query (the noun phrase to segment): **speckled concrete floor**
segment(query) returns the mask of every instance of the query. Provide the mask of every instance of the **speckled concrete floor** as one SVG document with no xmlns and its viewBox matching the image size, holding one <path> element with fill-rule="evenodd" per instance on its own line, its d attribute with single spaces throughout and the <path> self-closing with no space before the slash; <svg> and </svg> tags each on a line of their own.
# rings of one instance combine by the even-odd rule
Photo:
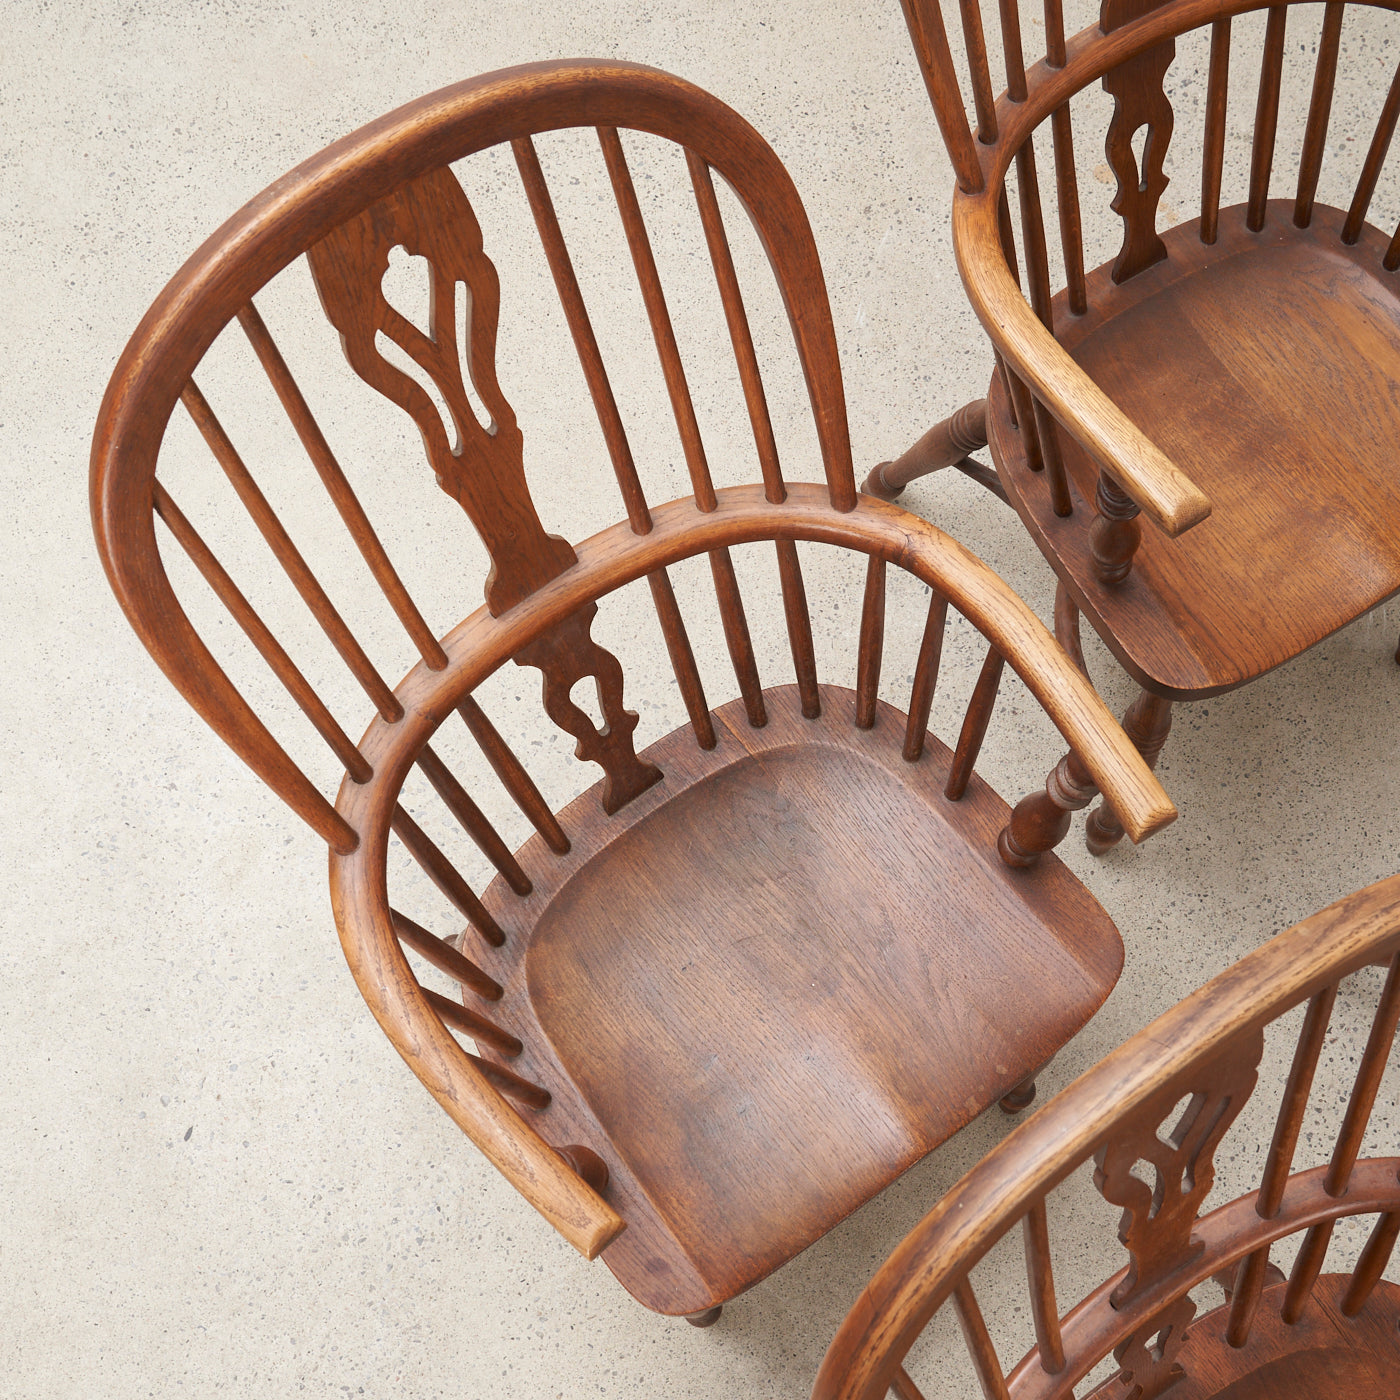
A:
<svg viewBox="0 0 1400 1400">
<path fill-rule="evenodd" d="M 791 7 L 600 0 L 590 5 L 15 2 L 0 47 L 0 227 L 8 358 L 0 384 L 0 457 L 5 475 L 5 839 L 0 1171 L 0 1394 L 22 1397 L 175 1395 L 800 1397 L 828 1339 L 872 1268 L 950 1183 L 1008 1130 L 993 1111 L 701 1333 L 638 1309 L 600 1264 L 586 1265 L 487 1166 L 411 1077 L 364 1009 L 336 946 L 319 845 L 202 726 L 143 653 L 110 597 L 92 546 L 86 503 L 87 442 L 106 378 L 141 313 L 184 258 L 228 213 L 306 155 L 399 102 L 469 74 L 537 57 L 602 54 L 651 62 L 697 81 L 737 107 L 771 140 L 804 194 L 824 260 L 844 362 L 857 462 L 888 457 L 936 418 L 985 389 L 991 357 L 960 295 L 945 225 L 949 178 L 895 2 Z M 1092 861 L 1073 837 L 1065 855 L 1120 925 L 1129 955 L 1119 989 L 1047 1076 L 1054 1088 L 1268 934 L 1396 867 L 1400 673 L 1392 663 L 1400 606 L 1392 602 L 1246 692 L 1181 710 L 1161 770 L 1183 818 L 1149 846 Z M 312 362 L 327 346 L 301 280 L 265 308 L 307 369 L 370 500 L 388 509 L 387 542 L 443 627 L 475 603 L 481 556 L 441 508 L 410 434 Z M 601 446 L 522 324 L 544 282 L 500 165 L 473 184 L 507 291 L 500 361 L 547 522 L 578 539 L 620 514 L 603 476 Z M 664 166 L 639 153 L 645 195 L 684 336 L 721 481 L 756 476 L 710 372 L 720 341 L 701 304 L 695 236 L 666 233 Z M 916 487 L 906 501 L 974 548 L 1048 617 L 1052 578 L 1010 513 L 959 477 Z M 680 461 L 632 304 L 604 320 L 611 364 L 640 378 L 632 435 L 657 500 L 680 493 Z M 1348 15 L 1332 155 L 1363 148 L 1397 53 L 1389 20 Z M 1010 686 L 987 745 L 986 776 L 1013 800 L 1057 755 L 1053 736 L 1022 688 Z M 293 500 L 303 468 L 227 364 L 208 376 L 251 459 Z M 1199 46 L 1184 42 L 1173 86 L 1179 117 L 1168 202 L 1190 212 L 1200 124 Z M 851 604 L 837 569 L 815 575 L 830 675 L 849 671 Z M 674 690 L 651 644 L 630 672 L 647 739 L 677 722 Z M 1081 148 L 1091 263 L 1113 252 L 1106 174 L 1089 140 Z M 770 384 L 794 476 L 809 476 L 796 376 L 778 356 Z M 586 780 L 552 738 L 530 750 L 543 787 L 560 800 Z M 1078 1282 L 1091 1282 L 1112 1246 L 1104 1212 L 1082 1206 Z M 915 1360 L 931 1392 L 972 1393 L 935 1332 Z M 603 256 L 604 195 L 566 192 L 574 238 Z M 938 717 L 946 728 L 979 660 L 965 634 L 956 637 Z M 752 586 L 749 603 L 760 644 L 781 648 L 771 587 Z M 891 657 L 908 654 L 920 600 L 907 592 L 892 605 Z M 399 675 L 409 659 L 383 618 L 365 623 L 374 654 Z M 1317 18 L 1310 13 L 1290 46 L 1289 83 L 1305 85 Z M 1132 692 L 1095 643 L 1089 661 L 1115 707 Z M 202 486 L 183 427 L 171 441 L 177 479 Z M 595 156 L 562 143 L 552 171 L 599 173 Z M 641 605 L 620 600 L 608 638 L 633 641 Z M 1253 76 L 1231 121 L 1236 190 Z M 1298 123 L 1283 123 L 1279 188 L 1296 165 Z M 329 549 L 334 532 L 295 506 L 298 528 Z M 1382 188 L 1374 217 L 1388 229 L 1398 212 L 1393 182 Z M 1010 1259 L 986 1306 L 1013 1297 L 1019 1266 Z M 909 665 L 890 661 L 887 696 L 903 705 Z M 1376 1132 L 1394 1138 L 1395 1096 L 1386 1093 Z M 294 627 L 292 603 L 269 594 L 268 617 Z M 512 674 L 498 679 L 498 709 L 523 691 Z M 696 624 L 697 649 L 716 654 L 715 626 Z M 761 337 L 780 325 L 772 304 L 755 314 Z M 614 289 L 602 274 L 584 289 L 604 302 Z M 384 458 L 413 465 L 386 485 Z M 336 691 L 356 725 L 367 712 Z M 1323 190 L 1344 204 L 1340 173 Z"/>
</svg>

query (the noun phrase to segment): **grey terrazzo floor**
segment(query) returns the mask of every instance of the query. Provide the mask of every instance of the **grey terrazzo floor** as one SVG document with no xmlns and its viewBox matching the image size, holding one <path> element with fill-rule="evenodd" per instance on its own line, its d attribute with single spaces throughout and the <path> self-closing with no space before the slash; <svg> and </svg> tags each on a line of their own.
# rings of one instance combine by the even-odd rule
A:
<svg viewBox="0 0 1400 1400">
<path fill-rule="evenodd" d="M 167 278 L 222 220 L 290 166 L 385 110 L 462 76 L 534 58 L 604 54 L 651 63 L 693 79 L 736 107 L 773 143 L 804 196 L 824 262 L 843 360 L 857 464 L 891 456 L 938 417 L 984 391 L 992 361 L 956 279 L 946 222 L 950 178 L 895 1 L 787 6 L 598 0 L 586 6 L 311 3 L 14 3 L 0 26 L 0 242 L 7 355 L 0 382 L 5 664 L 0 1062 L 0 1396 L 339 1395 L 382 1397 L 803 1397 L 831 1334 L 873 1268 L 955 1179 L 1008 1132 L 1008 1119 L 988 1114 L 702 1332 L 640 1310 L 599 1263 L 587 1265 L 488 1166 L 413 1079 L 369 1016 L 343 963 L 325 894 L 325 851 L 198 720 L 150 662 L 113 602 L 94 551 L 87 510 L 87 446 L 103 388 L 124 342 Z M 1150 844 L 1092 861 L 1075 832 L 1063 853 L 1123 930 L 1127 969 L 1107 1005 L 1045 1076 L 1053 1090 L 1269 934 L 1395 869 L 1400 823 L 1400 604 L 1391 602 L 1248 691 L 1180 710 L 1161 770 L 1182 819 Z M 477 603 L 482 556 L 435 492 L 411 430 L 352 390 L 300 270 L 264 304 L 434 625 L 444 629 Z M 507 166 L 486 161 L 469 180 L 505 290 L 500 378 L 522 418 L 533 485 L 548 525 L 579 540 L 620 515 L 587 411 L 563 392 L 558 317 L 531 338 L 548 287 Z M 695 229 L 665 208 L 674 168 L 638 147 L 637 169 L 720 481 L 753 479 Z M 357 586 L 332 527 L 307 504 L 304 467 L 229 350 L 201 379 L 342 596 Z M 603 271 L 584 280 L 616 377 L 635 380 L 628 427 L 655 501 L 682 493 L 683 468 L 635 305 Z M 1010 512 L 962 478 L 938 478 L 909 491 L 906 503 L 964 541 L 1048 618 L 1053 578 Z M 1400 50 L 1388 17 L 1349 14 L 1323 198 L 1341 202 Z M 1054 735 L 1023 687 L 1009 684 L 986 747 L 985 776 L 1013 801 L 1058 757 Z M 561 140 L 548 159 L 578 258 L 616 256 L 620 239 L 595 150 Z M 629 658 L 629 693 L 648 741 L 680 721 L 674 684 L 631 594 L 599 626 Z M 534 695 L 509 667 L 491 693 L 556 804 L 589 782 L 563 741 L 530 729 L 515 698 Z M 1181 43 L 1170 218 L 1189 216 L 1199 166 L 1201 45 Z M 850 678 L 855 595 L 843 570 L 814 560 L 809 578 L 826 675 Z M 1085 1198 L 1065 1206 L 1064 1295 L 1101 1277 L 1115 1250 L 1108 1212 Z M 796 375 L 775 347 L 769 389 L 793 477 L 816 474 Z M 893 595 L 885 696 L 903 706 L 923 598 L 911 588 Z M 1106 172 L 1089 136 L 1080 152 L 1091 265 L 1115 248 Z M 733 694 L 699 576 L 677 579 L 715 703 Z M 941 1321 L 910 1362 L 931 1396 L 975 1393 Z M 741 560 L 756 639 L 775 677 L 783 643 L 771 580 Z M 981 660 L 965 629 L 954 635 L 936 719 L 946 737 Z M 753 248 L 734 235 L 761 345 L 781 346 L 781 323 Z M 1322 1158 L 1353 1054 L 1343 1038 L 1325 1060 L 1312 1159 Z M 172 431 L 169 472 L 184 501 L 212 486 L 183 422 Z M 1020 1305 L 1014 1250 L 984 1266 L 987 1311 Z M 1261 1148 L 1246 1126 L 1230 1142 L 1220 1190 L 1246 1189 Z M 371 615 L 362 635 L 392 678 L 411 660 L 389 620 Z M 1254 75 L 1244 60 L 1226 187 L 1239 190 Z M 1288 82 L 1304 91 L 1320 6 L 1308 7 L 1290 42 Z M 356 734 L 368 715 L 322 655 L 308 663 Z M 1095 641 L 1089 663 L 1115 708 L 1133 692 Z M 209 512 L 211 537 L 229 559 L 252 558 L 252 545 Z M 1279 190 L 1296 168 L 1300 116 L 1280 128 Z M 1396 1099 L 1388 1083 L 1371 1143 L 1395 1151 Z M 301 628 L 294 598 L 260 598 L 275 627 Z M 228 649 L 257 703 L 276 703 L 272 685 Z M 228 625 L 191 589 L 194 617 L 225 645 Z M 1372 217 L 1389 230 L 1399 209 L 1391 176 Z M 1344 1033 L 1367 1014 L 1359 993 L 1339 1013 Z M 1258 16 L 1236 22 L 1241 44 L 1257 43 Z"/>
</svg>

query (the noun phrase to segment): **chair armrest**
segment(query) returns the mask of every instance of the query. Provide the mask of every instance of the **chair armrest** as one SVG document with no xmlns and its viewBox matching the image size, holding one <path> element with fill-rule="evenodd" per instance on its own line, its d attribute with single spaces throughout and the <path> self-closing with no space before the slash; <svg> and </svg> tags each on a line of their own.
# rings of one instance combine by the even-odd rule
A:
<svg viewBox="0 0 1400 1400">
<path fill-rule="evenodd" d="M 652 510 L 652 531 L 640 536 L 621 523 L 577 546 L 578 563 L 499 617 L 480 608 L 444 638 L 447 667 L 433 671 L 420 662 L 395 690 L 405 715 L 394 723 L 375 718 L 359 747 L 374 773 L 366 782 L 343 782 L 335 808 L 359 838 L 353 851 L 330 856 L 331 897 L 346 958 L 362 994 L 391 1042 L 462 1130 L 545 1218 L 585 1255 L 593 1259 L 625 1226 L 620 1216 L 577 1175 L 481 1074 L 426 1000 L 394 933 L 387 895 L 387 841 L 399 790 L 418 753 L 461 698 L 562 618 L 625 585 L 685 558 L 733 544 L 782 539 L 828 543 L 883 557 L 937 588 L 996 646 L 1026 683 L 1088 769 L 1136 842 L 1175 819 L 1175 807 L 1090 684 L 1026 604 L 985 564 L 936 527 L 895 506 L 861 496 L 853 511 L 835 510 L 825 485 L 793 483 L 783 504 L 769 503 L 761 486 L 724 488 L 714 511 L 700 512 L 691 497 Z"/>
<path fill-rule="evenodd" d="M 958 195 L 954 203 L 954 239 L 961 276 L 974 311 L 1011 370 L 1030 384 L 1037 398 L 1164 532 L 1174 538 L 1205 519 L 1211 512 L 1210 499 L 1110 400 L 1046 329 L 1027 302 L 1008 269 L 994 223 L 995 202 Z"/>
</svg>

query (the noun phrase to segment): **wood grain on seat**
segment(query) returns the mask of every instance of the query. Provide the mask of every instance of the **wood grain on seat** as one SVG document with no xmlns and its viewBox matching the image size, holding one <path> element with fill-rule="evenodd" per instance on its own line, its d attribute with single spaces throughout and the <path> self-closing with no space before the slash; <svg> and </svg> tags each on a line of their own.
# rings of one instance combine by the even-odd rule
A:
<svg viewBox="0 0 1400 1400">
<path fill-rule="evenodd" d="M 1197 221 L 1167 233 L 1168 258 L 1118 286 L 1106 265 L 1090 275 L 1088 314 L 1071 316 L 1062 296 L 1056 302 L 1058 337 L 1082 367 L 1211 496 L 1211 518 L 1176 539 L 1145 529 L 1130 573 L 1121 585 L 1105 586 L 1095 578 L 1088 540 L 1099 468 L 1069 435 L 1061 435 L 1076 511 L 1056 517 L 1043 474 L 1029 472 L 1006 392 L 994 385 L 989 427 L 1007 491 L 1039 544 L 1058 560 L 1062 579 L 1122 664 L 1143 685 L 1173 698 L 1198 697 L 1230 689 L 1282 664 L 1400 589 L 1400 457 L 1400 303 L 1394 275 L 1380 269 L 1386 241 L 1369 227 L 1353 247 L 1339 241 L 1343 212 L 1318 206 L 1308 229 L 1294 227 L 1281 200 L 1260 233 L 1248 231 L 1244 205 L 1221 213 L 1218 242 L 1202 244 Z"/>
<path fill-rule="evenodd" d="M 563 861 L 526 846 L 521 863 L 547 871 L 524 901 L 493 885 L 485 903 L 515 925 L 510 940 L 485 966 L 502 980 L 525 1053 L 510 1064 L 558 1088 L 540 1127 L 555 1141 L 581 1140 L 602 1154 L 613 1172 L 608 1195 L 634 1223 L 602 1256 L 643 1303 L 662 1312 L 695 1313 L 761 1279 L 1039 1068 L 1101 1005 L 1122 970 L 1122 940 L 1101 907 L 1053 855 L 1026 871 L 1008 869 L 995 852 L 1009 809 L 976 775 L 959 802 L 942 795 L 952 754 L 931 736 L 918 763 L 902 759 L 903 716 L 881 703 L 873 729 L 856 729 L 854 692 L 822 686 L 822 716 L 805 720 L 795 685 L 764 692 L 769 724 L 750 728 L 741 700 L 715 711 L 717 747 L 706 753 L 681 729 L 644 752 L 665 778 L 610 819 L 589 792 L 560 815 L 574 845 Z"/>
</svg>

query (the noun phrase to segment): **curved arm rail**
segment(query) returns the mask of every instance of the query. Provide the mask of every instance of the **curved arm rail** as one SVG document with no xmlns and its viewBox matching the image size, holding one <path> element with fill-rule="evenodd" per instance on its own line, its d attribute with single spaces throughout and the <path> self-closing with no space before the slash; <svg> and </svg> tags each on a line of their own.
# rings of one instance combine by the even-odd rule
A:
<svg viewBox="0 0 1400 1400">
<path fill-rule="evenodd" d="M 456 627 L 443 642 L 449 664 L 436 672 L 420 662 L 395 691 L 405 713 L 396 723 L 375 719 L 360 747 L 375 774 L 368 783 L 343 783 L 336 809 L 360 839 L 352 853 L 331 855 L 332 896 L 345 955 L 365 999 L 391 1041 L 461 1129 L 541 1213 L 588 1258 L 595 1258 L 625 1223 L 488 1084 L 428 1004 L 398 943 L 389 912 L 386 867 L 390 822 L 401 785 L 418 753 L 461 698 L 560 618 L 622 586 L 684 558 L 732 544 L 776 539 L 803 540 L 843 546 L 893 562 L 939 590 L 991 641 L 1021 676 L 1117 810 L 1133 840 L 1142 840 L 1174 819 L 1175 807 L 1093 689 L 1022 600 L 981 561 L 929 523 L 864 496 L 852 512 L 835 509 L 824 485 L 793 483 L 783 504 L 767 502 L 760 485 L 719 490 L 717 510 L 701 513 L 689 497 L 654 510 L 652 531 L 642 537 L 620 524 L 577 546 L 578 564 L 498 618 L 481 608 Z"/>
<path fill-rule="evenodd" d="M 1229 1045 L 1358 968 L 1392 956 L 1400 939 L 1400 875 L 1355 893 L 1280 934 L 1156 1020 L 1068 1087 L 968 1173 L 903 1241 L 869 1283 L 840 1328 L 825 1357 L 813 1391 L 813 1400 L 882 1400 L 906 1352 L 939 1308 L 964 1283 L 971 1268 L 1033 1205 L 1094 1153 L 1111 1129 L 1181 1075 L 1210 1061 Z M 1335 1214 L 1376 1208 L 1358 1178 L 1357 1200 Z M 1150 1312 L 1161 1297 L 1134 1300 L 1133 1315 Z M 1315 1172 L 1300 1176 L 1302 1198 L 1316 1191 Z M 1300 1228 L 1298 1220 L 1282 1220 L 1273 1228 L 1276 1235 Z M 1202 1234 L 1224 1234 L 1207 1218 L 1201 1221 Z M 1197 1280 L 1175 1279 L 1174 1294 Z M 1304 1201 L 1294 1212 L 1309 1224 Z M 1130 1331 L 1133 1318 L 1125 1308 L 1123 1326 Z M 1220 1217 L 1240 1205 L 1238 1201 L 1215 1214 Z"/>
</svg>

